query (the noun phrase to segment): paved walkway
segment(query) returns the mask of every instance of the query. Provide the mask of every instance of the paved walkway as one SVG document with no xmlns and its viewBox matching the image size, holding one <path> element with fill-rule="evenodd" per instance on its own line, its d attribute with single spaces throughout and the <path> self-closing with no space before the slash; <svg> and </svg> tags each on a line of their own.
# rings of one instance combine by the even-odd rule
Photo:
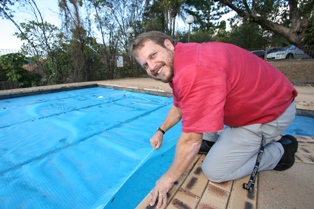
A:
<svg viewBox="0 0 314 209">
<path fill-rule="evenodd" d="M 296 164 L 290 169 L 284 172 L 272 171 L 260 172 L 257 178 L 257 183 L 253 194 L 249 194 L 242 188 L 242 184 L 248 181 L 249 176 L 235 181 L 231 181 L 219 184 L 208 181 L 204 176 L 200 168 L 204 155 L 198 155 L 194 161 L 170 192 L 170 201 L 166 209 L 174 208 L 191 209 L 196 208 L 200 209 L 211 208 L 227 208 L 234 209 L 245 208 L 272 209 L 276 208 L 291 209 L 306 209 L 313 208 L 314 202 L 313 194 L 314 186 L 313 176 L 314 170 L 314 137 L 297 136 L 299 143 L 299 148 L 296 154 Z M 89 82 L 49 86 L 33 88 L 8 90 L 0 91 L 0 98 L 7 98 L 16 95 L 21 96 L 35 94 L 42 92 L 60 91 L 69 88 L 73 89 L 84 86 L 103 86 L 155 94 L 160 95 L 167 95 L 171 96 L 171 89 L 167 84 L 147 78 L 139 78 L 135 79 L 124 79 L 96 82 Z M 312 114 L 314 110 L 314 87 L 306 86 L 308 87 L 296 87 L 299 93 L 296 102 L 297 108 L 304 110 L 309 110 Z M 155 208 L 148 206 L 150 195 L 148 193 L 145 199 L 139 204 L 137 208 Z"/>
</svg>

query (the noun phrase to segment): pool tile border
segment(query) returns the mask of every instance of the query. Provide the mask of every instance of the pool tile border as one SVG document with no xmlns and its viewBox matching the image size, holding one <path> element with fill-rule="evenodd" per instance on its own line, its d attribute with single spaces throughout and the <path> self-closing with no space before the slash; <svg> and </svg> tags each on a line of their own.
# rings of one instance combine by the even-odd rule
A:
<svg viewBox="0 0 314 209">
<path fill-rule="evenodd" d="M 135 92 L 148 94 L 155 95 L 159 96 L 172 97 L 172 93 L 164 90 L 148 88 L 144 87 L 130 86 L 119 85 L 115 84 L 111 84 L 103 82 L 83 82 L 81 83 L 77 83 L 63 84 L 44 86 L 25 88 L 14 89 L 6 90 L 1 90 L 0 93 L 0 99 L 6 99 L 32 95 L 41 94 L 51 93 L 56 92 L 72 90 L 85 88 L 100 87 L 110 88 L 120 90 L 125 90 Z"/>
</svg>

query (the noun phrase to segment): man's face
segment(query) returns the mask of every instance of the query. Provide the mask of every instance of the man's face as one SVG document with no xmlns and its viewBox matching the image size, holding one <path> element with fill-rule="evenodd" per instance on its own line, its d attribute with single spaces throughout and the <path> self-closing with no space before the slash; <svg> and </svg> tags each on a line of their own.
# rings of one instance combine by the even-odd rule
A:
<svg viewBox="0 0 314 209">
<path fill-rule="evenodd" d="M 150 40 L 144 41 L 143 47 L 136 49 L 135 57 L 138 63 L 146 70 L 148 75 L 155 79 L 160 80 L 167 83 L 171 81 L 174 75 L 173 65 L 174 61 L 174 47 L 170 40 L 166 39 L 164 43 L 166 48 L 163 47 Z"/>
</svg>

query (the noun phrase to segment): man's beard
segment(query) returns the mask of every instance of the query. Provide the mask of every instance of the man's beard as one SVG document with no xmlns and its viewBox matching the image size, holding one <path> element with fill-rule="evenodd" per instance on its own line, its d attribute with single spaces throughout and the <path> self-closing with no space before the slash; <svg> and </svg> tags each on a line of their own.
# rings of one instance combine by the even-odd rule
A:
<svg viewBox="0 0 314 209">
<path fill-rule="evenodd" d="M 171 72 L 169 76 L 165 79 L 160 79 L 162 82 L 167 83 L 171 82 L 174 76 L 174 72 L 173 67 L 169 67 L 171 68 Z"/>
<path fill-rule="evenodd" d="M 167 66 L 170 70 L 170 74 L 165 79 L 159 78 L 158 77 L 154 79 L 158 80 L 163 81 L 161 82 L 167 83 L 171 82 L 174 76 L 174 52 L 170 50 L 167 50 L 168 56 L 169 59 L 168 59 L 166 63 L 163 64 L 163 66 Z M 160 69 L 159 67 L 158 69 Z"/>
<path fill-rule="evenodd" d="M 169 76 L 165 79 L 160 78 L 156 77 L 151 77 L 155 80 L 162 81 L 162 82 L 167 83 L 171 82 L 174 76 L 173 70 L 172 69 L 170 76 Z"/>
</svg>

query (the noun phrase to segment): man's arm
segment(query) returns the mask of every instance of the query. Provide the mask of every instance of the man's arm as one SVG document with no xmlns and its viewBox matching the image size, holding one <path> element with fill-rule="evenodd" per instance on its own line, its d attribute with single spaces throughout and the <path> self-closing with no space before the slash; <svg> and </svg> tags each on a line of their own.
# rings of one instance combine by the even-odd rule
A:
<svg viewBox="0 0 314 209">
<path fill-rule="evenodd" d="M 157 207 L 158 208 L 160 207 L 163 208 L 166 206 L 167 200 L 167 193 L 173 186 L 175 181 L 177 181 L 185 171 L 191 163 L 198 152 L 201 145 L 202 139 L 202 133 L 185 133 L 183 132 L 180 137 L 177 143 L 176 150 L 175 158 L 171 166 L 165 174 L 156 182 L 156 186 L 153 190 L 150 205 L 153 206 L 158 200 Z"/>
<path fill-rule="evenodd" d="M 168 130 L 178 123 L 181 119 L 181 110 L 177 107 L 173 105 L 170 109 L 166 118 L 164 121 L 160 126 L 161 129 L 166 132 Z M 163 133 L 159 131 L 157 131 L 152 137 L 150 140 L 151 146 L 156 149 L 158 149 L 160 146 L 162 142 L 163 137 Z"/>
<path fill-rule="evenodd" d="M 165 131 L 169 130 L 171 128 L 178 123 L 181 119 L 181 110 L 177 107 L 173 105 L 170 109 L 166 118 L 162 124 L 161 124 L 160 128 L 161 128 Z"/>
</svg>

